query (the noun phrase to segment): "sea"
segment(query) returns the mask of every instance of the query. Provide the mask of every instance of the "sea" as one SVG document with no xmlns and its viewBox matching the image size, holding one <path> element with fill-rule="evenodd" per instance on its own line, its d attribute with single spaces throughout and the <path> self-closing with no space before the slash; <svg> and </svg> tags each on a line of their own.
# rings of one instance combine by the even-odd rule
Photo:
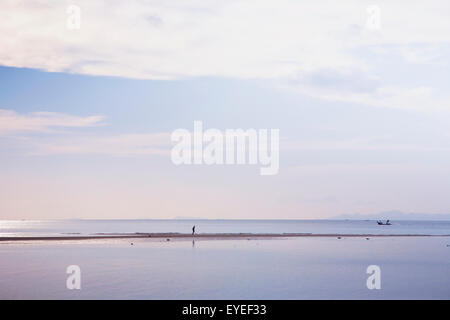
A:
<svg viewBox="0 0 450 320">
<path fill-rule="evenodd" d="M 328 234 L 368 234 L 423 235 L 450 235 L 450 221 L 407 221 L 403 220 L 391 221 L 391 225 L 379 225 L 373 220 L 199 220 L 189 220 L 175 219 L 161 220 L 145 219 L 143 220 L 0 220 L 0 236 L 62 236 L 95 235 L 107 233 L 190 233 L 194 224 L 198 233 L 262 233 L 266 234 L 295 233 Z"/>
</svg>

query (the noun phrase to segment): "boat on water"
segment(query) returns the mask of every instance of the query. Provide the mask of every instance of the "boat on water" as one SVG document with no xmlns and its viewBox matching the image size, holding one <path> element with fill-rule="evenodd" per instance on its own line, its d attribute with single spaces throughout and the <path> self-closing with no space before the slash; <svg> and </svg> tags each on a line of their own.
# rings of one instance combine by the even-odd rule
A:
<svg viewBox="0 0 450 320">
<path fill-rule="evenodd" d="M 390 220 L 386 220 L 386 222 L 378 221 L 377 222 L 378 225 L 391 225 Z"/>
</svg>

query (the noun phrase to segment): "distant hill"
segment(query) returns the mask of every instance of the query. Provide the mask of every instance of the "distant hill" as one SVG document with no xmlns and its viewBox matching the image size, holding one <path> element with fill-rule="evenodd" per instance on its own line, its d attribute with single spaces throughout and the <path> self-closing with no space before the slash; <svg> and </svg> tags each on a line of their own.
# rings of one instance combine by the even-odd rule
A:
<svg viewBox="0 0 450 320">
<path fill-rule="evenodd" d="M 388 211 L 384 212 L 381 212 L 377 214 L 362 214 L 358 213 L 350 214 L 342 214 L 334 217 L 331 219 L 343 219 L 366 220 L 384 220 L 388 219 L 393 220 L 450 220 L 450 214 L 437 214 L 415 213 L 406 213 L 399 211 Z"/>
</svg>

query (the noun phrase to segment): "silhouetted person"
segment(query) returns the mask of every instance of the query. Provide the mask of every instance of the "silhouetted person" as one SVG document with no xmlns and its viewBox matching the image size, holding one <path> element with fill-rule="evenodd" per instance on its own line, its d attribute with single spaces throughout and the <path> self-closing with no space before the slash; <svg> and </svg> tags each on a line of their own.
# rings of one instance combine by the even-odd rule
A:
<svg viewBox="0 0 450 320">
<path fill-rule="evenodd" d="M 195 233 L 195 224 L 192 229 L 192 235 L 196 234 Z"/>
</svg>

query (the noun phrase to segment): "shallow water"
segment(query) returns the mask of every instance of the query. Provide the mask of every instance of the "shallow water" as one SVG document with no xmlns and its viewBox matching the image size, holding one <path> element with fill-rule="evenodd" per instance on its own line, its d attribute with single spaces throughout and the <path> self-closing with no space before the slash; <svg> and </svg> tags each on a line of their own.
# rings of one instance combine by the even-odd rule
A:
<svg viewBox="0 0 450 320">
<path fill-rule="evenodd" d="M 99 233 L 171 232 L 190 233 L 192 226 L 196 224 L 196 232 L 201 233 L 302 233 L 327 234 L 418 234 L 441 235 L 450 235 L 450 221 L 392 221 L 392 226 L 378 226 L 375 221 L 367 220 L 236 220 L 44 220 L 26 221 L 18 220 L 14 221 L 0 220 L 0 236 L 54 236 L 64 234 L 68 236 L 81 234 L 83 235 Z"/>
<path fill-rule="evenodd" d="M 0 299 L 53 299 L 221 299 L 450 299 L 450 237 L 423 237 L 349 238 L 324 237 L 262 240 L 205 240 L 193 242 L 189 241 L 158 241 L 145 239 L 44 242 L 12 242 L 0 244 Z M 66 285 L 66 268 L 70 265 L 78 265 L 81 269 L 81 290 L 67 290 Z M 365 284 L 369 275 L 365 272 L 369 265 L 378 265 L 381 269 L 381 290 L 369 290 Z"/>
</svg>

